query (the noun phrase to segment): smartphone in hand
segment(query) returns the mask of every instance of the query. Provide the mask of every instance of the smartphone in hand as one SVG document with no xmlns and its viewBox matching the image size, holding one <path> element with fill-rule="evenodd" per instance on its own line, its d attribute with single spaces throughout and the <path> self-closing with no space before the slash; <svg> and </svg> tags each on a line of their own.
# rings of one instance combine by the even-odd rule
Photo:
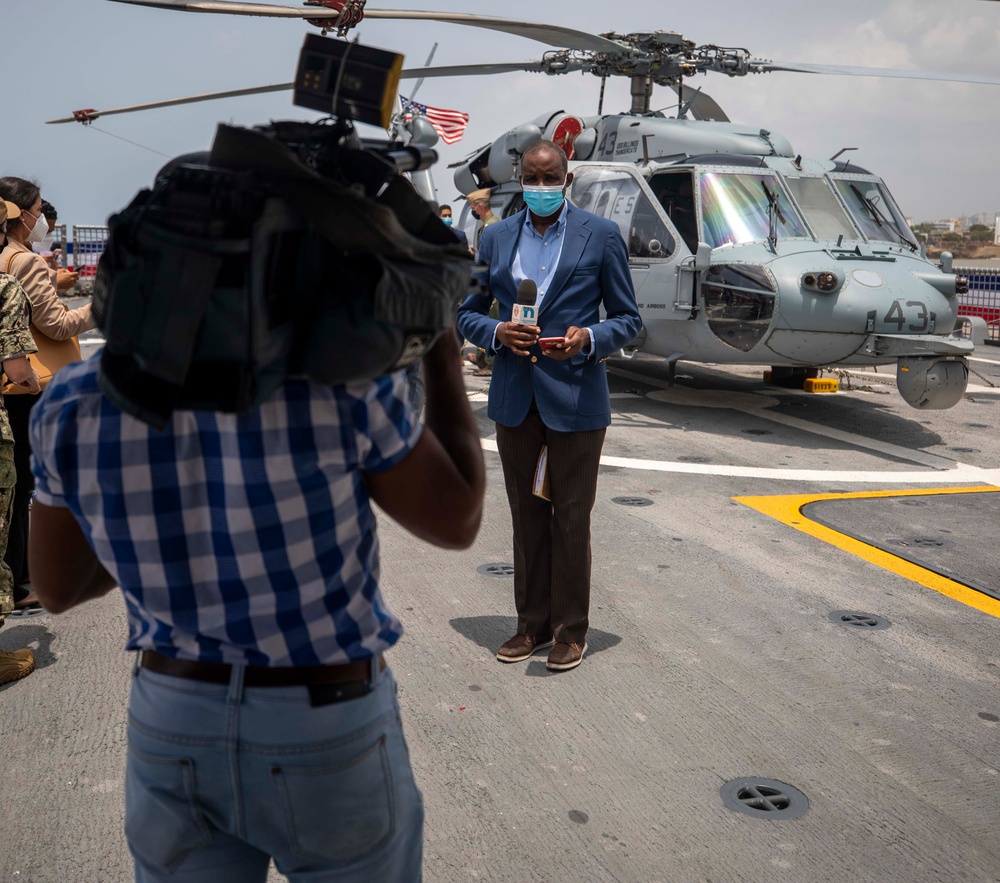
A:
<svg viewBox="0 0 1000 883">
<path fill-rule="evenodd" d="M 562 345 L 566 343 L 566 337 L 549 337 L 547 338 L 539 338 L 538 343 L 543 352 L 543 353 L 558 348 L 558 345 Z"/>
</svg>

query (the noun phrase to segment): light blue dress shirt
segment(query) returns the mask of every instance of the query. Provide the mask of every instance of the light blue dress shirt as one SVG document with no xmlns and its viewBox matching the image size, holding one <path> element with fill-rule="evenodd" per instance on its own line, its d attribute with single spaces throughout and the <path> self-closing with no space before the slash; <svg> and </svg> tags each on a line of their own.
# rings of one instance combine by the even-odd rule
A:
<svg viewBox="0 0 1000 883">
<path fill-rule="evenodd" d="M 511 273 L 518 286 L 525 279 L 534 279 L 538 290 L 536 307 L 540 307 L 556 270 L 561 255 L 565 228 L 566 203 L 564 202 L 558 219 L 541 234 L 533 225 L 529 210 L 522 225 Z"/>
<path fill-rule="evenodd" d="M 515 282 L 518 286 L 526 279 L 533 279 L 537 286 L 536 308 L 540 308 L 553 278 L 561 256 L 566 226 L 566 216 L 568 202 L 564 201 L 557 221 L 548 227 L 542 235 L 533 225 L 531 211 L 527 212 L 519 234 L 519 238 L 511 271 Z M 594 346 L 593 332 L 588 328 L 590 346 L 584 348 L 584 354 L 592 353 Z M 497 338 L 494 333 L 493 348 L 494 352 L 499 349 Z"/>
</svg>

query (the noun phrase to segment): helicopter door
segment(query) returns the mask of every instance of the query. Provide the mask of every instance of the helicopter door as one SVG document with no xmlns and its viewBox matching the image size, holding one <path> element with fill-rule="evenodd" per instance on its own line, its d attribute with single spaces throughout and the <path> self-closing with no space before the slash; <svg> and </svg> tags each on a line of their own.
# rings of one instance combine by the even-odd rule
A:
<svg viewBox="0 0 1000 883">
<path fill-rule="evenodd" d="M 658 173 L 649 181 L 650 188 L 692 253 L 697 252 L 698 242 L 698 232 L 694 193 L 694 175 L 689 171 Z"/>
<path fill-rule="evenodd" d="M 574 167 L 570 196 L 573 205 L 613 221 L 617 224 L 628 247 L 630 268 L 638 304 L 647 325 L 650 318 L 675 318 L 674 305 L 677 295 L 679 259 L 691 253 L 665 216 L 642 177 L 632 168 L 621 165 L 586 165 Z"/>
</svg>

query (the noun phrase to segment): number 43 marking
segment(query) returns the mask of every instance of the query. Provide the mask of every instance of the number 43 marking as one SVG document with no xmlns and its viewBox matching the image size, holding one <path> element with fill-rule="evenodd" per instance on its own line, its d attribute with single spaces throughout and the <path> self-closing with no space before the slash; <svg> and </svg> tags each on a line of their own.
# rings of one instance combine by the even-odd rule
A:
<svg viewBox="0 0 1000 883">
<path fill-rule="evenodd" d="M 917 308 L 917 318 L 919 324 L 908 324 L 908 330 L 919 333 L 927 330 L 929 325 L 929 314 L 925 304 L 917 301 L 907 301 L 904 306 Z M 882 321 L 887 324 L 896 324 L 898 333 L 902 330 L 906 320 L 903 309 L 904 303 L 895 299 Z"/>
</svg>

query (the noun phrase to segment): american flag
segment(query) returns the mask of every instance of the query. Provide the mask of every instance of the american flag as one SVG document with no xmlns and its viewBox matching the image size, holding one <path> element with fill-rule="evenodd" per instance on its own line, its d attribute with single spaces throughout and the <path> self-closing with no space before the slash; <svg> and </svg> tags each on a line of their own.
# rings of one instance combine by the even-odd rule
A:
<svg viewBox="0 0 1000 883">
<path fill-rule="evenodd" d="M 415 102 L 411 104 L 406 97 L 399 96 L 403 106 L 408 108 L 407 116 L 408 120 L 414 114 L 421 115 L 427 118 L 444 143 L 450 145 L 461 139 L 469 121 L 469 114 L 462 112 L 432 107 Z"/>
</svg>

